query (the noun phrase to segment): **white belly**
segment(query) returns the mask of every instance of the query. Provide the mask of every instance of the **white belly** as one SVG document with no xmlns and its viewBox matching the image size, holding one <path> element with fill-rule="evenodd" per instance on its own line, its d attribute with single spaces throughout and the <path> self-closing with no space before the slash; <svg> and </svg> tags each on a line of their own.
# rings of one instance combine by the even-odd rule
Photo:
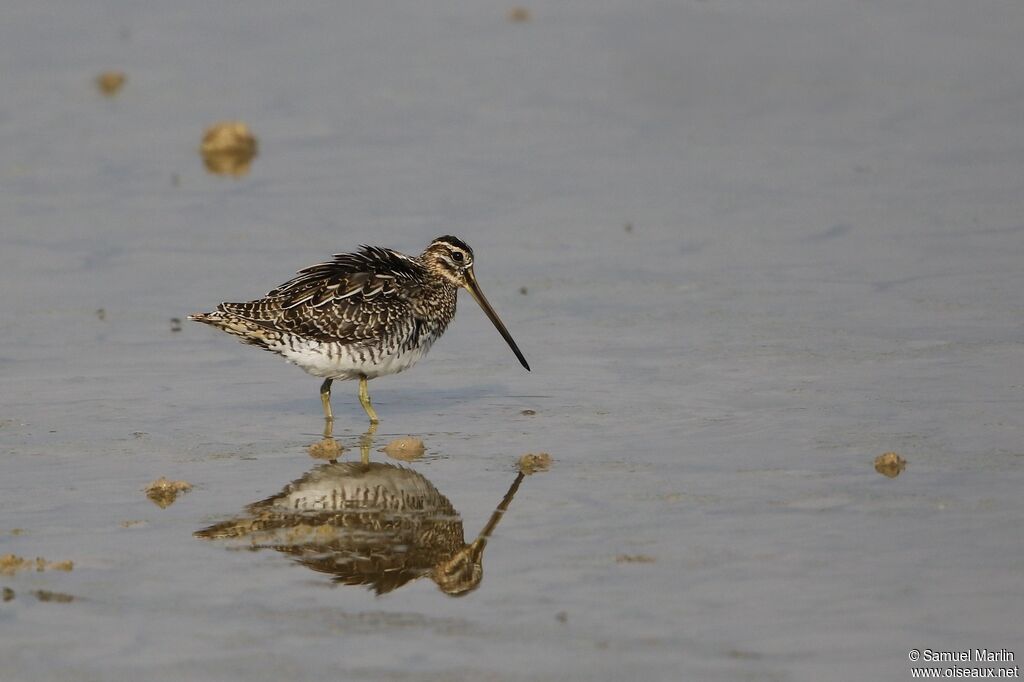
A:
<svg viewBox="0 0 1024 682">
<path fill-rule="evenodd" d="M 339 347 L 315 341 L 304 341 L 291 345 L 272 349 L 313 376 L 343 380 L 354 379 L 364 376 L 370 379 L 381 376 L 399 373 L 411 367 L 427 353 L 429 345 L 421 346 L 410 350 L 379 354 L 375 356 L 368 351 L 359 352 L 348 347 Z"/>
</svg>

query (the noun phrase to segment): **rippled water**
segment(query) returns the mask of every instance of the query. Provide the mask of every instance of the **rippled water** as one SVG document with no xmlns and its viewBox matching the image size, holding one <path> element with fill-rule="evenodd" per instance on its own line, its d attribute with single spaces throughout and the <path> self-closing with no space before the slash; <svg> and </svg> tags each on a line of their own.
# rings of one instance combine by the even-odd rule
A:
<svg viewBox="0 0 1024 682">
<path fill-rule="evenodd" d="M 15 3 L 0 24 L 0 292 L 0 553 L 29 559 L 30 568 L 1 576 L 0 680 L 343 679 L 400 680 L 909 679 L 908 649 L 1015 648 L 1021 609 L 1022 419 L 1021 274 L 1024 156 L 1020 133 L 1023 16 L 1014 4 L 916 1 L 897 5 L 702 2 L 576 2 L 529 5 L 529 21 L 508 21 L 509 6 L 463 2 L 350 8 L 319 2 L 212 7 L 204 3 Z M 433 236 L 458 234 L 475 248 L 479 281 L 531 364 L 527 374 L 470 299 L 430 355 L 409 373 L 370 382 L 382 426 L 368 438 L 354 383 L 334 384 L 338 464 L 309 457 L 323 430 L 317 379 L 210 329 L 181 320 L 222 301 L 254 298 L 325 256 L 371 242 L 417 253 Z M 241 118 L 259 139 L 259 153 L 241 175 L 210 175 L 197 151 L 207 126 Z M 145 496 L 145 486 L 162 475 L 194 486 L 163 509 Z M 379 449 L 404 435 L 424 440 L 425 455 L 399 463 Z M 109 68 L 128 74 L 115 97 L 100 95 L 93 78 Z M 889 450 L 908 460 L 898 477 L 879 475 L 872 461 Z M 392 506 L 337 507 L 355 490 L 371 490 Z M 519 476 L 521 455 L 549 452 L 550 469 Z M 471 548 L 503 501 L 508 506 L 481 553 Z M 35 569 L 35 557 L 75 567 Z"/>
</svg>

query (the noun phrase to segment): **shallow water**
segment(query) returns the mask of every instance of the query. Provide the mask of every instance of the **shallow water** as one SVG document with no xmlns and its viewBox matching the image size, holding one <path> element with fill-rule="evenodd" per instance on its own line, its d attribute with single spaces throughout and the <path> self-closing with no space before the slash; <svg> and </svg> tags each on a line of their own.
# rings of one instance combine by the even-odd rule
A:
<svg viewBox="0 0 1024 682">
<path fill-rule="evenodd" d="M 1024 511 L 1020 265 L 1024 244 L 1024 150 L 1020 130 L 1023 15 L 1014 4 L 781 2 L 766 5 L 711 1 L 530 4 L 531 22 L 509 23 L 504 5 L 461 2 L 347 9 L 331 3 L 247 3 L 244 15 L 197 3 L 17 3 L 1 23 L 0 176 L 0 554 L 74 561 L 74 569 L 0 575 L 15 597 L 0 604 L 0 680 L 307 679 L 319 675 L 368 680 L 909 679 L 908 649 L 1010 648 L 1018 644 L 1024 558 L 1017 525 Z M 486 547 L 480 584 L 454 600 L 425 574 L 379 596 L 365 586 L 339 585 L 280 550 L 249 551 L 192 533 L 234 517 L 322 465 L 306 452 L 322 436 L 317 379 L 203 326 L 171 321 L 223 301 L 255 297 L 327 255 L 370 242 L 414 252 L 445 232 L 460 235 L 475 248 L 480 283 L 533 366 L 527 374 L 468 296 L 444 339 L 410 372 L 370 383 L 382 423 L 368 455 L 376 463 L 394 463 L 378 449 L 399 435 L 424 439 L 426 456 L 404 464 L 449 500 L 470 543 L 512 485 L 522 453 L 550 452 L 553 465 L 524 479 Z M 260 138 L 260 153 L 241 179 L 208 175 L 196 151 L 206 125 L 237 116 Z M 354 384 L 336 383 L 333 397 L 343 461 L 357 462 L 365 423 Z M 162 475 L 195 485 L 163 510 L 145 497 L 145 485 Z M 117 97 L 102 98 L 91 79 L 110 67 L 129 74 Z M 873 458 L 892 450 L 909 460 L 895 479 L 875 472 Z M 37 589 L 74 596 L 69 603 L 38 600 Z"/>
</svg>

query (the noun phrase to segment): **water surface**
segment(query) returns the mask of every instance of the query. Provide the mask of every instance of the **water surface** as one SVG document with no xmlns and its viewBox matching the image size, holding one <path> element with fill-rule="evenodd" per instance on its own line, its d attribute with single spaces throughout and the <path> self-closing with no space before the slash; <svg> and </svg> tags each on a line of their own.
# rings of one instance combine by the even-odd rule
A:
<svg viewBox="0 0 1024 682">
<path fill-rule="evenodd" d="M 1022 309 L 1020 303 L 1024 159 L 1020 130 L 1023 14 L 1011 3 L 914 2 L 871 6 L 837 2 L 751 4 L 711 1 L 530 4 L 530 22 L 507 22 L 508 6 L 463 2 L 346 8 L 330 3 L 252 3 L 230 10 L 201 3 L 15 3 L 1 24 L 0 245 L 0 553 L 74 563 L 74 569 L 0 575 L 15 597 L 0 604 L 0 680 L 151 679 L 575 680 L 904 679 L 909 649 L 1015 648 L 1022 605 Z M 416 369 L 370 383 L 381 421 L 370 459 L 394 464 L 378 447 L 400 435 L 424 439 L 427 455 L 403 465 L 444 495 L 471 543 L 509 489 L 521 454 L 550 452 L 552 468 L 525 478 L 487 545 L 480 582 L 465 597 L 451 598 L 425 573 L 388 592 L 339 583 L 279 550 L 245 551 L 192 533 L 228 520 L 322 465 L 306 452 L 322 433 L 317 379 L 203 326 L 171 322 L 224 301 L 254 298 L 329 254 L 372 242 L 412 252 L 451 232 L 475 247 L 480 282 L 532 365 L 527 374 L 468 297 L 447 334 Z M 231 117 L 246 121 L 261 143 L 247 175 L 211 176 L 196 152 L 206 126 Z M 343 462 L 357 462 L 365 424 L 354 384 L 336 383 L 334 403 Z M 195 486 L 162 510 L 142 490 L 161 474 Z M 129 76 L 116 97 L 101 97 L 92 78 L 111 67 Z M 909 462 L 895 479 L 875 472 L 873 458 L 892 450 Z M 74 596 L 73 602 L 39 601 L 37 589 Z"/>
</svg>

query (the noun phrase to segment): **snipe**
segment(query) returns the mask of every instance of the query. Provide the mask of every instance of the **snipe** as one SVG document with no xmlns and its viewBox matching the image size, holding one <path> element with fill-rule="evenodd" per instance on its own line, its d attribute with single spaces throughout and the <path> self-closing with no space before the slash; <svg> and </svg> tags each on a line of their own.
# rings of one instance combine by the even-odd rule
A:
<svg viewBox="0 0 1024 682">
<path fill-rule="evenodd" d="M 455 314 L 458 288 L 464 288 L 472 295 L 527 370 L 531 368 L 481 290 L 474 274 L 474 252 L 464 241 L 452 236 L 441 236 L 434 241 L 416 258 L 383 247 L 363 246 L 358 252 L 334 255 L 333 260 L 300 270 L 294 278 L 269 292 L 264 298 L 242 303 L 221 303 L 214 312 L 190 315 L 189 319 L 208 324 L 240 338 L 244 342 L 277 353 L 312 375 L 324 378 L 320 392 L 326 420 L 334 420 L 329 395 L 333 380 L 359 379 L 359 399 L 372 424 L 379 421 L 370 401 L 367 380 L 400 372 L 413 366 L 442 334 Z"/>
</svg>

